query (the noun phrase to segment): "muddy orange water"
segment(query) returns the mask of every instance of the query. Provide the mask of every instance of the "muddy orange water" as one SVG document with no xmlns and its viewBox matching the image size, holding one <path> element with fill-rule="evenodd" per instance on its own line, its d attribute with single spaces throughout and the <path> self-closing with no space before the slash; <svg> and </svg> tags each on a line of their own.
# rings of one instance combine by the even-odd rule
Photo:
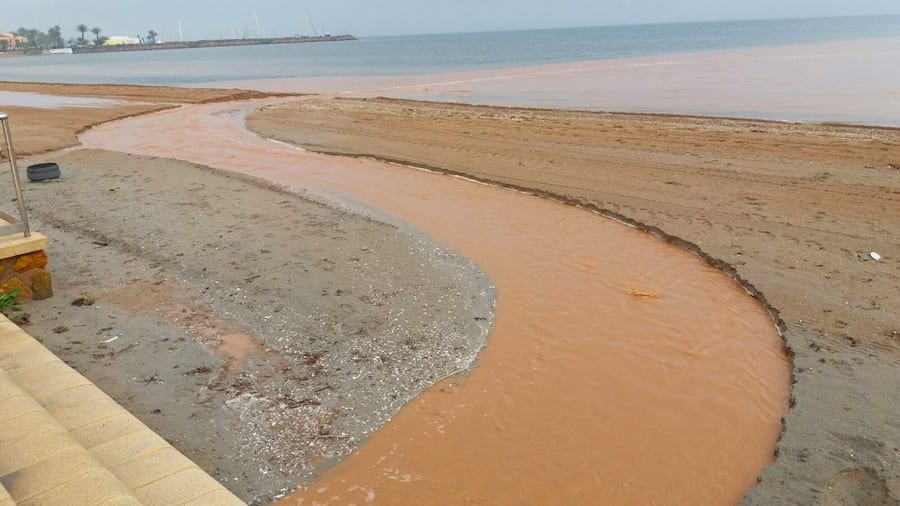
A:
<svg viewBox="0 0 900 506">
<path fill-rule="evenodd" d="M 477 262 L 495 283 L 498 293 L 496 317 L 489 343 L 469 377 L 445 380 L 414 400 L 353 455 L 284 502 L 298 504 L 733 504 L 751 488 L 762 468 L 770 462 L 788 402 L 790 365 L 769 314 L 732 280 L 693 255 L 639 231 L 588 212 L 540 198 L 459 179 L 373 161 L 319 156 L 259 138 L 243 129 L 243 104 L 192 106 L 106 125 L 87 132 L 81 139 L 85 146 L 176 158 L 253 175 L 377 209 L 405 221 Z"/>
</svg>

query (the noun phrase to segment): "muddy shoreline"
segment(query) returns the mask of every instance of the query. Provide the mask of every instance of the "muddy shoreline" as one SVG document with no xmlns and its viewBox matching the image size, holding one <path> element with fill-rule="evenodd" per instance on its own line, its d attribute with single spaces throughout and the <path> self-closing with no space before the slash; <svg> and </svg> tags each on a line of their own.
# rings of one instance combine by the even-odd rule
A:
<svg viewBox="0 0 900 506">
<path fill-rule="evenodd" d="M 168 109 L 184 104 L 209 103 L 260 98 L 274 96 L 290 96 L 294 94 L 268 93 L 243 90 L 198 88 L 192 89 L 135 85 L 93 85 L 15 82 L 0 82 L 0 91 L 37 93 L 54 96 L 87 97 L 120 100 L 121 104 L 109 107 L 76 107 L 46 108 L 24 107 L 13 104 L 5 105 L 0 104 L 0 109 L 10 114 L 10 123 L 13 130 L 17 156 L 28 156 L 52 152 L 78 145 L 77 135 L 94 126 L 117 120 Z"/>
</svg>

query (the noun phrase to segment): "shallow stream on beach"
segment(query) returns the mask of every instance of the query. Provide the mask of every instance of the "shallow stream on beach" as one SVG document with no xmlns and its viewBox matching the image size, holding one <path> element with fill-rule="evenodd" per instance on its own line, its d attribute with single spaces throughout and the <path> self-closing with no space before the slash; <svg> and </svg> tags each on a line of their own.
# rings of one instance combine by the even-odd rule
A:
<svg viewBox="0 0 900 506">
<path fill-rule="evenodd" d="M 243 128 L 243 114 L 258 103 L 191 106 L 96 127 L 80 137 L 86 147 L 176 158 L 261 177 L 364 212 L 409 224 L 473 260 L 490 276 L 498 292 L 495 324 L 488 345 L 471 374 L 446 379 L 409 404 L 355 453 L 286 503 L 479 504 L 729 504 L 737 502 L 754 484 L 763 467 L 770 463 L 788 404 L 791 365 L 769 313 L 732 279 L 691 253 L 628 226 L 556 202 L 461 179 L 368 160 L 321 156 L 259 138 Z"/>
<path fill-rule="evenodd" d="M 31 107 L 43 109 L 57 109 L 66 107 L 97 108 L 101 108 L 114 107 L 123 105 L 122 101 L 97 98 L 81 97 L 59 96 L 28 92 L 8 91 L 0 90 L 0 108 L 3 105 L 11 105 L 19 107 Z"/>
</svg>

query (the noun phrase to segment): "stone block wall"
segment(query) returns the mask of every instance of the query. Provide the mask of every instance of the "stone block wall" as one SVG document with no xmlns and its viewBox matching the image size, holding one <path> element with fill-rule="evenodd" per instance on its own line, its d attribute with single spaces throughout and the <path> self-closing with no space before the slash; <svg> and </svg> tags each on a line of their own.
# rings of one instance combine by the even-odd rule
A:
<svg viewBox="0 0 900 506">
<path fill-rule="evenodd" d="M 7 258 L 0 260 L 0 293 L 6 293 L 16 288 L 20 288 L 19 300 L 41 300 L 53 296 L 51 275 L 47 269 L 48 257 L 45 251 L 41 250 Z"/>
</svg>

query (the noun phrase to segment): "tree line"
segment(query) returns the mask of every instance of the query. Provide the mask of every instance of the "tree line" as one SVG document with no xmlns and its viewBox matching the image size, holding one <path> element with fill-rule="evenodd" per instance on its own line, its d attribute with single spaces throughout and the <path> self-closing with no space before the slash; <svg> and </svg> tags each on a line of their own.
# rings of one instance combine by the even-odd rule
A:
<svg viewBox="0 0 900 506">
<path fill-rule="evenodd" d="M 107 41 L 109 37 L 99 35 L 104 31 L 98 27 L 89 28 L 86 24 L 80 24 L 75 27 L 75 32 L 81 35 L 64 40 L 62 28 L 58 25 L 48 28 L 46 32 L 33 28 L 19 27 L 15 34 L 27 39 L 26 49 L 38 50 L 91 45 L 100 46 Z M 145 37 L 140 35 L 136 37 L 143 43 L 153 44 L 157 42 L 158 33 L 150 29 Z M 86 37 L 87 32 L 94 34 L 94 39 L 89 41 Z M 3 50 L 8 49 L 3 46 Z"/>
</svg>

